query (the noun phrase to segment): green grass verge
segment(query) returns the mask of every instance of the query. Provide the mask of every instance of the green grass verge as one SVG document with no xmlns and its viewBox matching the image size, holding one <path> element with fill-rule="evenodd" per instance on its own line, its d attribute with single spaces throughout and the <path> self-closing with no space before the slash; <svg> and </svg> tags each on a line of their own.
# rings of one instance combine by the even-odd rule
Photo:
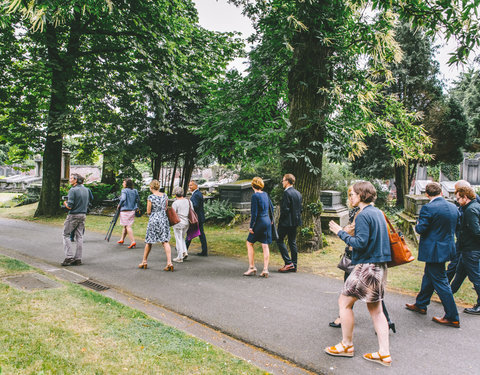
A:
<svg viewBox="0 0 480 375">
<path fill-rule="evenodd" d="M 225 227 L 213 225 L 206 225 L 205 230 L 210 253 L 245 259 L 245 270 L 248 266 L 245 241 L 248 234 L 248 224 L 244 223 L 229 227 Z M 327 236 L 329 245 L 322 250 L 311 253 L 301 253 L 298 260 L 299 268 L 303 272 L 308 272 L 324 276 L 343 279 L 343 272 L 336 267 L 344 250 L 344 244 L 337 236 Z M 409 264 L 389 269 L 387 288 L 394 291 L 415 295 L 419 291 L 423 274 L 424 263 L 415 261 Z M 32 216 L 37 205 L 33 204 L 10 209 L 0 208 L 0 216 L 26 220 L 31 220 L 52 225 L 62 225 L 65 217 L 45 218 L 37 219 Z M 462 287 L 455 295 L 456 301 L 462 305 L 471 305 L 476 303 L 476 293 L 472 288 L 472 284 L 466 279 Z M 105 233 L 112 218 L 100 216 L 88 215 L 86 222 L 86 229 Z M 144 238 L 148 219 L 145 215 L 135 219 L 134 230 L 137 239 Z M 272 270 L 284 264 L 275 244 L 271 244 L 271 252 L 270 269 Z M 256 244 L 255 251 L 255 259 L 258 266 L 264 262 L 260 246 Z M 112 236 L 112 241 L 120 236 L 121 226 L 116 226 Z M 419 250 L 409 241 L 409 247 L 416 258 Z M 172 245 L 176 244 L 172 232 Z M 199 240 L 195 240 L 191 245 L 198 244 Z"/>
<path fill-rule="evenodd" d="M 87 290 L 75 284 L 67 283 L 61 288 L 38 291 L 20 291 L 0 281 L 0 297 L 2 301 L 0 314 L 0 374 L 192 374 L 266 374 L 259 369 L 221 350 L 152 319 L 142 313 L 95 292 Z M 34 271 L 27 264 L 0 255 L 0 277 Z"/>
</svg>

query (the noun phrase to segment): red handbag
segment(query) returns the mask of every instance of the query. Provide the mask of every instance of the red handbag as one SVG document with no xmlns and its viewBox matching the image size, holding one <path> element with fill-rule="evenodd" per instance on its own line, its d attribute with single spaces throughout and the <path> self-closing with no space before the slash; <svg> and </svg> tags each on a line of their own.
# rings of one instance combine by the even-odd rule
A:
<svg viewBox="0 0 480 375">
<path fill-rule="evenodd" d="M 181 221 L 180 220 L 176 212 L 172 207 L 168 207 L 168 199 L 167 197 L 166 206 L 166 213 L 169 221 L 169 225 L 172 226 L 177 224 Z"/>
<path fill-rule="evenodd" d="M 189 224 L 194 224 L 198 223 L 198 217 L 195 211 L 194 210 L 193 205 L 190 200 L 189 203 L 189 209 L 188 218 Z"/>
<path fill-rule="evenodd" d="M 415 259 L 409 249 L 402 234 L 396 232 L 393 226 L 390 222 L 385 213 L 383 213 L 387 224 L 387 228 L 390 242 L 391 254 L 391 261 L 386 263 L 388 268 L 400 265 L 411 262 Z"/>
</svg>

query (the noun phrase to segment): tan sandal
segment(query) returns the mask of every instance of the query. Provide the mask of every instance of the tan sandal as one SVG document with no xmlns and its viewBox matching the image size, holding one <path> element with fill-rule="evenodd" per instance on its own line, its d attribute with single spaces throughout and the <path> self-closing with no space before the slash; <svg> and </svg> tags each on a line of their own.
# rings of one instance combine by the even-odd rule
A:
<svg viewBox="0 0 480 375">
<path fill-rule="evenodd" d="M 376 362 L 381 364 L 384 366 L 390 367 L 392 361 L 384 361 L 384 359 L 388 358 L 392 359 L 391 358 L 390 354 L 382 356 L 379 352 L 374 352 L 376 353 L 368 353 L 363 355 L 363 358 L 369 361 Z M 378 358 L 374 357 L 374 355 L 378 356 Z"/>
<path fill-rule="evenodd" d="M 344 342 L 340 342 L 340 343 L 334 346 L 328 347 L 325 348 L 325 352 L 330 355 L 334 356 L 349 357 L 353 357 L 354 355 L 354 346 L 352 345 L 347 346 L 342 343 Z M 338 350 L 336 347 L 341 346 L 343 350 Z"/>
</svg>

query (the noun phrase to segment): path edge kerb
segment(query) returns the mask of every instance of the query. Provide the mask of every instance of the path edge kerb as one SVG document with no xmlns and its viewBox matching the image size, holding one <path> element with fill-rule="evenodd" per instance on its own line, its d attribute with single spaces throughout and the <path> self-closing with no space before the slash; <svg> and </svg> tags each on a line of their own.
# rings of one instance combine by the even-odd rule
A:
<svg viewBox="0 0 480 375">
<path fill-rule="evenodd" d="M 273 374 L 290 374 L 295 375 L 322 374 L 317 370 L 301 364 L 292 359 L 258 345 L 218 327 L 188 315 L 182 314 L 154 301 L 137 296 L 125 290 L 117 288 L 106 283 L 100 283 L 111 289 L 96 292 L 134 309 L 141 311 L 151 318 L 178 329 L 187 334 L 204 341 L 252 364 Z M 27 255 L 12 249 L 0 247 L 0 254 L 23 262 L 63 281 L 77 284 L 82 281 L 93 280 L 69 269 L 59 267 L 36 257 Z M 159 310 L 155 313 L 154 309 Z"/>
</svg>

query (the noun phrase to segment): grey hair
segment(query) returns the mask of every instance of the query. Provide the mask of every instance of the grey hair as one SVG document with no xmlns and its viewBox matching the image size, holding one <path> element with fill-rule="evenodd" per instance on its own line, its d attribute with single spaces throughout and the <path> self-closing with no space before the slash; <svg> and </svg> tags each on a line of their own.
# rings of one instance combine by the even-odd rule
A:
<svg viewBox="0 0 480 375">
<path fill-rule="evenodd" d="M 178 186 L 174 188 L 173 193 L 175 195 L 179 197 L 183 197 L 184 193 L 183 188 L 179 186 Z"/>
</svg>

